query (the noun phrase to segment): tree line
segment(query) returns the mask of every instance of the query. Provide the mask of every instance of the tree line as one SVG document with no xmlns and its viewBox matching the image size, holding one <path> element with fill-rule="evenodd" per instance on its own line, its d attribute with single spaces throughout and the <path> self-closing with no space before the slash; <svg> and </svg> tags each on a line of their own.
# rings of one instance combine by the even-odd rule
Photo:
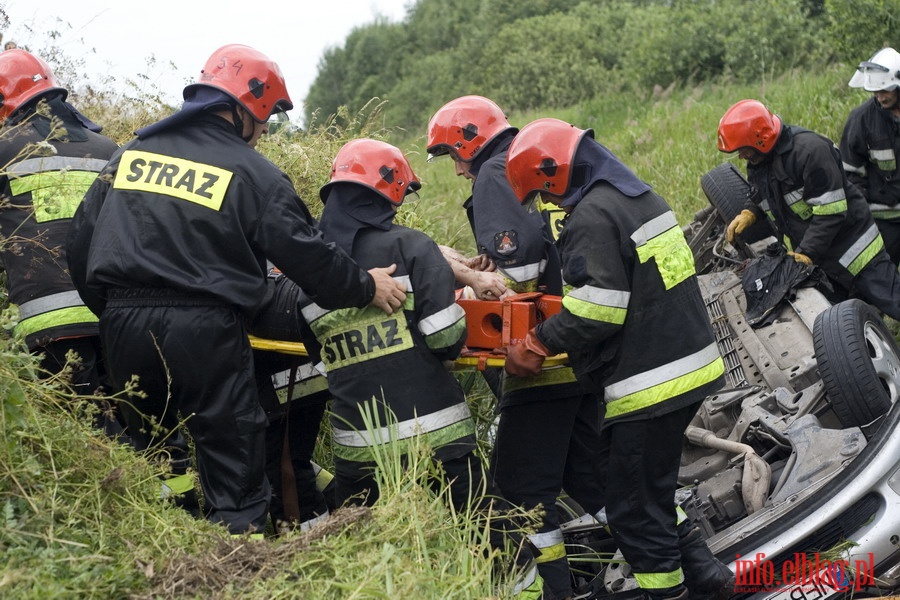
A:
<svg viewBox="0 0 900 600">
<path fill-rule="evenodd" d="M 896 32 L 900 26 L 900 2 L 893 0 L 561 0 L 415 0 L 400 23 L 381 18 L 353 30 L 341 46 L 328 49 L 319 62 L 317 75 L 305 100 L 304 117 L 308 125 L 322 124 L 343 107 L 353 115 L 374 98 L 385 100 L 385 122 L 419 131 L 433 112 L 450 98 L 472 93 L 489 96 L 509 111 L 571 106 L 610 92 L 633 92 L 637 101 L 650 97 L 654 90 L 718 81 L 746 82 L 772 79 L 794 68 L 819 68 L 831 62 L 859 63 L 884 45 L 897 45 Z"/>
</svg>

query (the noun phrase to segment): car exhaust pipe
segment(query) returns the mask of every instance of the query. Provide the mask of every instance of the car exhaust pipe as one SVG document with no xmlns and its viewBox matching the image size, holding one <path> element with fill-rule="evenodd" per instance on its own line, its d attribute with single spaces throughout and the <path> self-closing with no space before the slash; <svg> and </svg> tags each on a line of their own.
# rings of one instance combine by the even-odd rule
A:
<svg viewBox="0 0 900 600">
<path fill-rule="evenodd" d="M 686 438 L 692 443 L 701 447 L 728 452 L 734 454 L 743 455 L 744 461 L 741 490 L 743 502 L 748 514 L 752 514 L 763 507 L 768 496 L 772 475 L 770 465 L 758 455 L 751 446 L 739 442 L 718 438 L 713 432 L 690 425 L 685 432 Z"/>
</svg>

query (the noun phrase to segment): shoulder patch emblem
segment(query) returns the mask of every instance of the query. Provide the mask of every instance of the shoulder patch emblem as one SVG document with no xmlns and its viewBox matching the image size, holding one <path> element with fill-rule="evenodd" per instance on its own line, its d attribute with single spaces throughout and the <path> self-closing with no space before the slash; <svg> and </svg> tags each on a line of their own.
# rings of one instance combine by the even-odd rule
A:
<svg viewBox="0 0 900 600">
<path fill-rule="evenodd" d="M 496 253 L 502 256 L 507 256 L 515 252 L 518 248 L 518 237 L 516 231 L 505 231 L 494 234 L 494 245 Z"/>
</svg>

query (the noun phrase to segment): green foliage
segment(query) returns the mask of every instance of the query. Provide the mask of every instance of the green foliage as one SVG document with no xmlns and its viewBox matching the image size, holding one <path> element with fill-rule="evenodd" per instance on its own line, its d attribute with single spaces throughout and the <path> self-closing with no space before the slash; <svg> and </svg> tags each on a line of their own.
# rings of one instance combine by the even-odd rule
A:
<svg viewBox="0 0 900 600">
<path fill-rule="evenodd" d="M 846 61 L 856 64 L 867 59 L 883 46 L 899 47 L 900 39 L 897 34 L 900 29 L 900 4 L 895 0 L 855 0 L 851 2 L 844 0 L 824 0 L 824 7 L 829 23 L 826 32 L 827 38 L 832 41 L 834 51 L 839 60 Z"/>
<path fill-rule="evenodd" d="M 769 81 L 795 69 L 819 69 L 835 60 L 858 63 L 886 43 L 898 44 L 891 32 L 897 29 L 900 8 L 894 0 L 756 0 L 583 0 L 579 3 L 551 0 L 522 3 L 511 0 L 467 0 L 450 4 L 436 0 L 419 0 L 411 6 L 403 24 L 374 23 L 355 30 L 342 47 L 326 53 L 306 101 L 307 118 L 317 110 L 329 114 L 346 105 L 352 114 L 373 96 L 388 100 L 386 114 L 394 125 L 412 130 L 419 128 L 441 104 L 459 95 L 475 93 L 491 97 L 509 111 L 576 105 L 623 89 L 642 98 L 657 90 L 682 89 L 729 80 L 738 82 Z"/>
</svg>

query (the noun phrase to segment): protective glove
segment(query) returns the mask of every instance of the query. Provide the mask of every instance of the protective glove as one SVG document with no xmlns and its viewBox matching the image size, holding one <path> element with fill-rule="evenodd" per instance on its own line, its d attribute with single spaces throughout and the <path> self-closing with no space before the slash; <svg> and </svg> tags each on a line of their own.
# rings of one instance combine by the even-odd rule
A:
<svg viewBox="0 0 900 600">
<path fill-rule="evenodd" d="M 545 358 L 552 354 L 537 337 L 533 328 L 527 334 L 523 342 L 509 347 L 505 364 L 505 369 L 508 374 L 521 377 L 539 375 Z"/>
<path fill-rule="evenodd" d="M 787 254 L 792 257 L 795 261 L 803 264 L 809 266 L 813 265 L 812 259 L 808 256 L 804 254 L 796 252 L 788 252 Z"/>
<path fill-rule="evenodd" d="M 756 222 L 756 215 L 751 211 L 747 209 L 743 209 L 731 222 L 728 226 L 726 232 L 726 238 L 729 243 L 734 241 L 735 234 L 739 234 Z"/>
</svg>

